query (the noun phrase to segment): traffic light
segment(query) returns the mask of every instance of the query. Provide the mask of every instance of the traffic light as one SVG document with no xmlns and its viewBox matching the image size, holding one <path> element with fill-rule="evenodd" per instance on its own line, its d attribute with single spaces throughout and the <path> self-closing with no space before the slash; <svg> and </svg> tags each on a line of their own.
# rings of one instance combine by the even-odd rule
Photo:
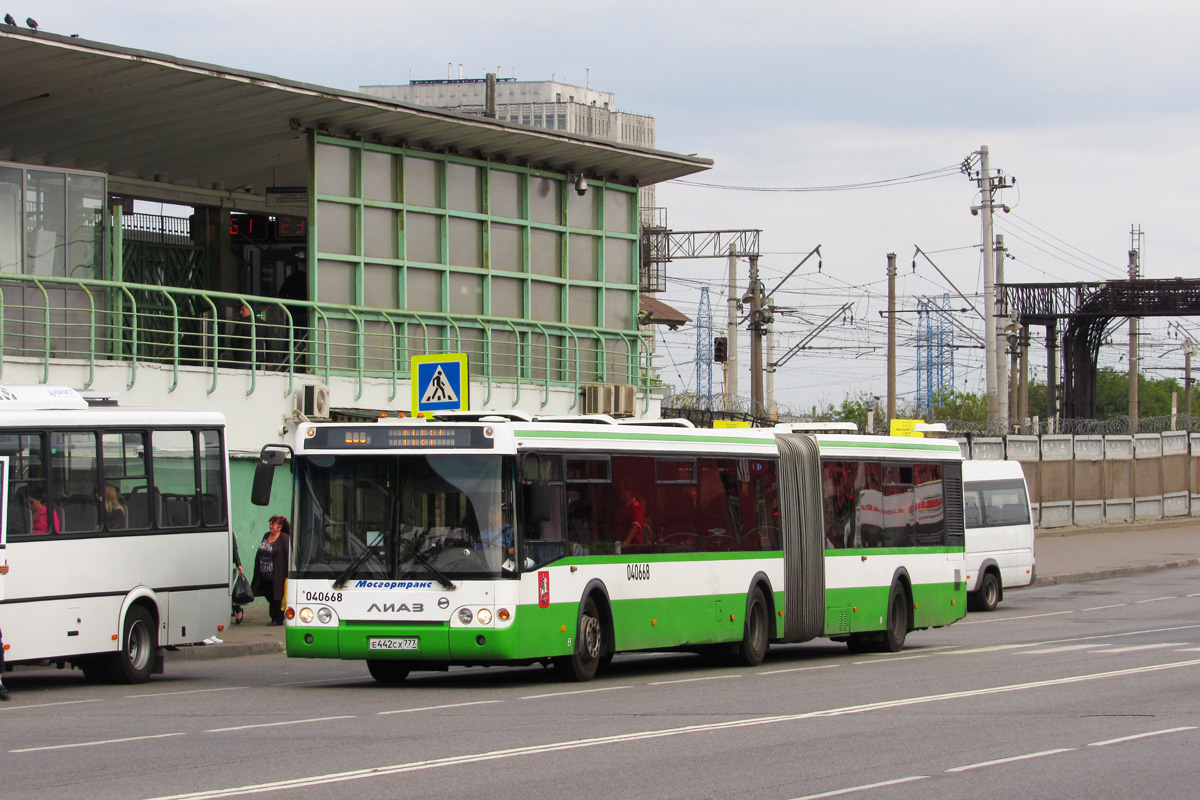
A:
<svg viewBox="0 0 1200 800">
<path fill-rule="evenodd" d="M 728 339 L 724 336 L 719 336 L 714 338 L 713 345 L 713 361 L 720 363 L 725 363 L 728 359 Z"/>
</svg>

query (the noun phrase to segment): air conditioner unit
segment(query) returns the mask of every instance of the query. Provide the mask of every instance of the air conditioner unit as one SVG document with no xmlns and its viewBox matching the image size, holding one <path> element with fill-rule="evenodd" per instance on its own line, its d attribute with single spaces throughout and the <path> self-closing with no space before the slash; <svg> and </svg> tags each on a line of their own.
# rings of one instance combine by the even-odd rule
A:
<svg viewBox="0 0 1200 800">
<path fill-rule="evenodd" d="M 296 411 L 305 417 L 322 419 L 330 417 L 330 391 L 328 387 L 321 385 L 304 385 L 296 395 Z"/>
<path fill-rule="evenodd" d="M 608 414 L 612 409 L 614 393 L 612 385 L 587 385 L 582 388 L 583 396 L 582 413 L 587 414 Z"/>
<path fill-rule="evenodd" d="M 613 393 L 613 399 L 610 414 L 615 417 L 631 417 L 635 415 L 636 391 L 634 385 L 622 384 L 611 386 Z"/>
</svg>

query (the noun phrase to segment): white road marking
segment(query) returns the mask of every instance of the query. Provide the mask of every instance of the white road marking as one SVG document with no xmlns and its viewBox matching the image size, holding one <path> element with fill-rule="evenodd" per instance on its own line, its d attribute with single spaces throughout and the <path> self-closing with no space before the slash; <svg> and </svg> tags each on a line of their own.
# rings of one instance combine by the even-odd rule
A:
<svg viewBox="0 0 1200 800">
<path fill-rule="evenodd" d="M 60 745 L 27 748 L 10 750 L 9 753 L 23 753 L 94 746 L 123 743 L 144 740 L 165 738 L 186 735 L 183 731 L 165 734 L 140 736 Z"/>
<path fill-rule="evenodd" d="M 573 690 L 541 694 L 521 697 L 522 700 L 529 700 L 591 693 L 618 690 L 628 689 L 633 687 L 626 685 L 620 685 L 579 690 Z"/>
<path fill-rule="evenodd" d="M 1126 603 L 1120 603 L 1116 604 L 1108 605 L 1087 608 L 1081 609 L 1082 612 L 1104 610 L 1115 608 L 1123 607 L 1129 604 Z"/>
<path fill-rule="evenodd" d="M 503 702 L 498 700 L 484 700 L 434 706 L 395 710 L 378 712 L 378 715 L 386 715 L 408 713 L 446 709 L 488 704 L 493 704 Z"/>
<path fill-rule="evenodd" d="M 0 712 L 5 711 L 14 711 L 28 709 L 77 704 L 86 703 L 101 702 L 101 699 L 87 699 L 85 700 L 64 701 L 36 704 L 22 705 L 18 704 L 8 705 L 0 707 Z"/>
<path fill-rule="evenodd" d="M 1127 742 L 1140 739 L 1161 735 L 1179 732 L 1197 730 L 1196 726 L 1188 726 L 1149 732 L 1097 742 L 1090 743 L 1088 746 L 1093 747 L 1098 747 Z"/>
<path fill-rule="evenodd" d="M 353 676 L 349 676 L 340 678 L 300 681 L 293 682 L 270 684 L 271 688 L 301 685 L 359 681 L 372 681 L 374 680 L 365 675 L 360 678 Z"/>
<path fill-rule="evenodd" d="M 931 657 L 936 654 L 928 654 L 900 655 L 885 655 L 871 659 L 851 662 L 856 665 L 862 665 L 884 663 L 891 663 L 895 661 L 911 660 L 927 658 Z"/>
<path fill-rule="evenodd" d="M 205 733 L 217 733 L 237 731 L 251 729 L 283 726 L 335 720 L 350 719 L 354 719 L 354 715 L 344 715 L 342 716 L 336 716 L 317 718 L 254 724 L 214 729 L 206 730 Z"/>
<path fill-rule="evenodd" d="M 1000 622 L 1021 620 L 1077 613 L 1075 610 L 1065 610 L 1067 611 L 1052 612 L 1028 615 L 1004 617 L 998 616 L 987 619 L 968 620 L 957 622 L 958 625 L 984 624 L 991 622 Z"/>
<path fill-rule="evenodd" d="M 650 682 L 646 685 L 654 686 L 677 684 L 712 680 L 731 679 L 743 677 L 740 675 L 732 675 L 726 675 L 708 676 L 693 678 L 680 679 L 665 681 Z"/>
<path fill-rule="evenodd" d="M 1083 644 L 1064 645 L 1034 650 L 1025 651 L 1025 654 L 1050 654 L 1064 652 L 1093 649 L 1109 647 L 1103 643 L 1089 643 Z"/>
<path fill-rule="evenodd" d="M 1136 600 L 1135 604 L 1144 604 L 1163 601 L 1168 600 L 1179 599 L 1175 596 L 1165 596 L 1161 597 L 1137 601 Z"/>
<path fill-rule="evenodd" d="M 220 789 L 203 790 L 155 798 L 150 800 L 202 800 L 280 791 L 345 782 L 354 780 L 558 752 L 671 737 L 793 722 L 809 719 L 858 714 L 948 700 L 958 700 L 1143 674 L 1179 668 L 1200 666 L 1200 658 L 1184 661 L 1080 675 L 1076 676 L 871 703 L 795 714 L 752 718 L 582 739 L 575 739 L 487 752 L 389 765 Z"/>
<path fill-rule="evenodd" d="M 829 664 L 813 666 L 788 668 L 775 670 L 763 671 L 754 673 L 758 675 L 771 675 L 795 672 L 800 671 L 804 671 L 835 668 L 839 664 Z"/>
<path fill-rule="evenodd" d="M 1155 644 L 1149 644 L 1111 648 L 1104 650 L 1105 653 L 1123 653 L 1166 648 L 1173 648 L 1182 646 L 1188 643 L 1159 643 Z"/>
<path fill-rule="evenodd" d="M 809 795 L 792 799 L 795 800 L 816 800 L 819 798 L 824 798 L 837 796 L 913 782 L 920 780 L 926 779 L 930 776 L 911 776 L 909 777 L 863 785 Z"/>
<path fill-rule="evenodd" d="M 233 687 L 224 687 L 208 689 L 189 690 L 170 692 L 140 694 L 123 696 L 127 699 L 135 699 L 153 697 L 161 697 L 225 691 L 242 690 L 249 688 L 245 686 L 235 686 Z"/>
<path fill-rule="evenodd" d="M 1074 751 L 1077 748 L 1060 748 L 1056 749 L 999 759 L 993 760 L 947 769 L 946 772 L 951 773 L 956 773 L 1008 763 L 1068 752 Z"/>
<path fill-rule="evenodd" d="M 1016 644 L 997 645 L 963 649 L 951 651 L 948 655 L 968 655 L 1008 650 L 1019 649 L 1037 646 L 1045 643 L 1020 643 Z"/>
</svg>

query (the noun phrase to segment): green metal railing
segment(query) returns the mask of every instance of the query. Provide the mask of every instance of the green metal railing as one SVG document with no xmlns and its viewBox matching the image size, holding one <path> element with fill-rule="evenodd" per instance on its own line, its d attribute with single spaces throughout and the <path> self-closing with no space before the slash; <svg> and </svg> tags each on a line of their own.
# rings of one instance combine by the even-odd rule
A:
<svg viewBox="0 0 1200 800">
<path fill-rule="evenodd" d="M 639 332 L 490 317 L 456 317 L 445 314 L 283 300 L 230 293 L 105 280 L 6 274 L 0 276 L 0 380 L 4 380 L 4 361 L 16 357 L 41 359 L 42 383 L 49 382 L 53 363 L 87 363 L 86 389 L 94 382 L 96 364 L 122 362 L 128 365 L 128 388 L 135 386 L 140 363 L 169 364 L 172 374 L 171 392 L 178 388 L 180 367 L 211 371 L 210 395 L 223 377 L 250 374 L 249 396 L 255 392 L 258 373 L 286 373 L 288 394 L 292 393 L 296 375 L 347 376 L 357 380 L 356 400 L 361 399 L 367 377 L 391 380 L 390 400 L 396 400 L 399 383 L 409 378 L 411 355 L 467 352 L 475 381 L 486 385 L 485 405 L 490 403 L 495 386 L 515 386 L 515 404 L 520 402 L 522 386 L 540 386 L 540 409 L 548 405 L 553 387 L 573 387 L 577 404 L 580 385 L 595 383 L 629 383 L 646 393 L 651 387 L 650 355 Z M 222 318 L 244 303 L 255 312 L 247 323 Z M 308 324 L 296 326 L 297 313 Z"/>
</svg>

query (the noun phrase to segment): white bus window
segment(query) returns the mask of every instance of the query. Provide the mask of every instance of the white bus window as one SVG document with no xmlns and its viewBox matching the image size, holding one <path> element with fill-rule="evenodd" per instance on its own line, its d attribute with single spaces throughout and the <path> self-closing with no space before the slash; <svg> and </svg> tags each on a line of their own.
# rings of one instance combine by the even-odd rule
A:
<svg viewBox="0 0 1200 800">
<path fill-rule="evenodd" d="M 40 497 L 43 504 L 46 493 L 46 484 L 43 457 L 44 448 L 42 435 L 33 433 L 18 433 L 10 432 L 0 432 L 0 454 L 9 457 L 9 486 L 7 531 L 9 536 L 31 534 L 34 530 L 33 516 L 29 497 Z M 41 525 L 39 533 L 46 533 L 48 525 Z"/>
<path fill-rule="evenodd" d="M 160 527 L 191 527 L 199 524 L 195 506 L 198 489 L 196 481 L 196 455 L 193 431 L 154 431 L 153 436 L 153 458 L 152 462 L 154 494 L 159 504 L 158 513 L 158 523 Z"/>
<path fill-rule="evenodd" d="M 55 476 L 52 507 L 58 515 L 61 533 L 92 533 L 101 529 L 101 489 L 97 482 L 98 453 L 96 432 L 82 432 L 52 432 L 51 437 L 51 472 Z"/>
<path fill-rule="evenodd" d="M 148 489 L 145 433 L 138 431 L 105 432 L 102 437 L 103 470 L 105 489 L 106 523 L 109 530 L 143 530 L 150 527 L 154 518 L 154 510 Z M 123 526 L 119 511 L 114 509 L 118 506 L 124 510 Z M 109 513 L 110 506 L 114 508 L 113 513 Z"/>
<path fill-rule="evenodd" d="M 200 432 L 202 493 L 201 497 L 201 513 L 202 521 L 205 526 L 218 526 L 225 524 L 225 491 L 226 483 L 224 471 L 224 460 L 220 432 L 215 430 L 205 430 Z"/>
<path fill-rule="evenodd" d="M 1029 507 L 1022 481 L 996 481 L 982 484 L 984 518 L 986 527 L 993 527 L 1029 524 Z"/>
</svg>

